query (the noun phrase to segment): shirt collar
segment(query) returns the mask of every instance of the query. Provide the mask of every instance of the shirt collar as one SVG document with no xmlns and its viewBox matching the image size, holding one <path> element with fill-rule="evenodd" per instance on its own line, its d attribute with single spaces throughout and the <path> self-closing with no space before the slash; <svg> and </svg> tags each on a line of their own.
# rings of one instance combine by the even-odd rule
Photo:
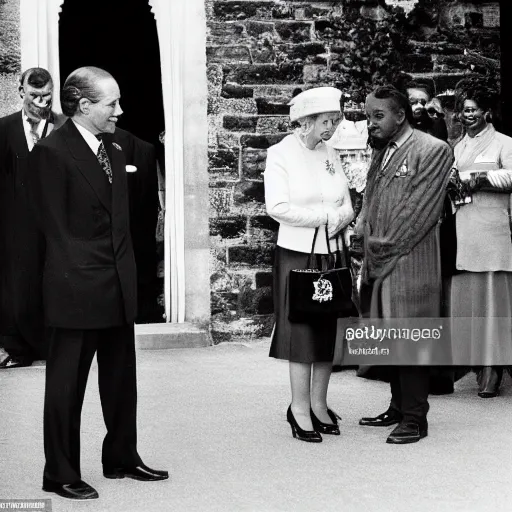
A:
<svg viewBox="0 0 512 512">
<path fill-rule="evenodd" d="M 408 123 L 400 134 L 396 139 L 391 141 L 390 144 L 394 143 L 394 144 L 396 148 L 400 148 L 412 135 L 414 130 Z"/>
<path fill-rule="evenodd" d="M 94 134 L 76 122 L 72 119 L 73 122 L 76 127 L 85 140 L 85 141 L 91 149 L 95 155 L 97 155 L 98 149 L 101 143 Z"/>
</svg>

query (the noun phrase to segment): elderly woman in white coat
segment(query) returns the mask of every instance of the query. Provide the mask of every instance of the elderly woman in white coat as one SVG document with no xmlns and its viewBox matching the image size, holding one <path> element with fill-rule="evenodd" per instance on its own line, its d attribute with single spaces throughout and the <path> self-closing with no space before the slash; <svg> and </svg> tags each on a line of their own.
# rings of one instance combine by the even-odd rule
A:
<svg viewBox="0 0 512 512">
<path fill-rule="evenodd" d="M 324 265 L 328 251 L 325 229 L 327 225 L 330 248 L 336 251 L 336 238 L 354 217 L 347 181 L 335 151 L 324 143 L 331 138 L 342 116 L 340 108 L 341 91 L 331 87 L 320 87 L 302 92 L 291 101 L 290 120 L 299 122 L 300 128 L 269 149 L 264 175 L 266 208 L 269 215 L 280 223 L 274 266 L 274 305 L 276 321 L 272 338 L 270 357 L 289 361 L 292 400 L 287 412 L 287 419 L 291 426 L 293 436 L 306 442 L 322 442 L 322 434 L 339 435 L 338 416 L 327 406 L 327 392 L 333 361 L 337 325 L 336 319 L 311 323 L 293 323 L 288 320 L 289 307 L 286 289 L 290 270 L 305 267 L 312 245 L 315 228 L 319 228 L 315 249 L 316 256 Z"/>
</svg>

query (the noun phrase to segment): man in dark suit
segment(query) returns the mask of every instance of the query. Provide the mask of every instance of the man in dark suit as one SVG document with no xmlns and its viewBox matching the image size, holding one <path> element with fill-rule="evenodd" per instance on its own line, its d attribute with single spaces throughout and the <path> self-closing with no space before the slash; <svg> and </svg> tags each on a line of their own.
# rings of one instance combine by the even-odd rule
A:
<svg viewBox="0 0 512 512">
<path fill-rule="evenodd" d="M 136 323 L 148 323 L 162 321 L 158 315 L 157 300 L 158 295 L 156 230 L 159 210 L 157 163 L 155 146 L 139 138 L 127 131 L 117 127 L 111 140 L 122 147 L 129 170 L 127 174 L 131 233 L 137 269 L 137 284 L 138 310 Z"/>
<path fill-rule="evenodd" d="M 23 73 L 20 80 L 19 92 L 23 102 L 22 110 L 0 119 L 0 369 L 30 366 L 35 359 L 45 357 L 44 334 L 42 319 L 42 306 L 38 300 L 39 296 L 36 292 L 40 273 L 39 263 L 35 257 L 41 253 L 38 247 L 41 242 L 37 234 L 31 214 L 31 206 L 26 196 L 26 163 L 28 155 L 39 139 L 49 134 L 60 120 L 51 110 L 53 89 L 52 77 L 47 70 L 40 68 L 31 68 Z"/>
<path fill-rule="evenodd" d="M 50 331 L 46 378 L 44 417 L 44 444 L 46 461 L 42 489 L 72 499 L 94 499 L 99 494 L 80 478 L 80 419 L 87 379 L 93 357 L 97 353 L 100 397 L 107 433 L 103 443 L 102 458 L 104 476 L 108 478 L 131 478 L 144 481 L 168 479 L 168 472 L 150 469 L 143 464 L 136 447 L 136 382 L 134 328 L 136 312 L 136 268 L 130 232 L 126 164 L 121 146 L 103 140 L 101 135 L 114 133 L 117 120 L 121 113 L 119 88 L 112 75 L 98 68 L 86 67 L 74 71 L 65 82 L 61 97 L 63 113 L 70 118 L 63 126 L 37 145 L 29 157 L 31 197 L 35 204 L 46 245 L 42 287 L 45 319 Z"/>
</svg>

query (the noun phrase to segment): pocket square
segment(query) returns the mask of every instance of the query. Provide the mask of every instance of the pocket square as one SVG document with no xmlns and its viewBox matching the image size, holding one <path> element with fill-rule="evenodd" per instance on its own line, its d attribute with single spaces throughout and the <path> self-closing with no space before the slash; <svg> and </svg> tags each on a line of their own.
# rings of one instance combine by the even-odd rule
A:
<svg viewBox="0 0 512 512">
<path fill-rule="evenodd" d="M 133 165 L 126 165 L 126 172 L 132 173 L 137 171 L 137 167 Z"/>
<path fill-rule="evenodd" d="M 409 169 L 407 163 L 407 161 L 404 161 L 403 163 L 397 171 L 396 170 L 395 177 L 405 177 L 409 175 Z"/>
</svg>

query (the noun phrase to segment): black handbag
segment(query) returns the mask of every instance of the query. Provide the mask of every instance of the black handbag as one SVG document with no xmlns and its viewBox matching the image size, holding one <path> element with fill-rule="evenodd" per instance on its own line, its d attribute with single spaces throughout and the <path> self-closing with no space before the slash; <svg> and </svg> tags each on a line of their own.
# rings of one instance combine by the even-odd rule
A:
<svg viewBox="0 0 512 512">
<path fill-rule="evenodd" d="M 345 242 L 343 231 L 341 235 L 343 250 L 343 263 L 339 245 L 339 236 L 336 240 L 337 248 L 335 253 L 331 252 L 326 225 L 325 232 L 328 250 L 328 270 L 323 270 L 313 267 L 313 261 L 316 260 L 314 250 L 319 228 L 315 229 L 311 251 L 308 258 L 306 269 L 294 269 L 290 271 L 288 283 L 289 311 L 289 321 L 297 323 L 308 323 L 337 318 L 352 316 L 358 316 L 357 309 L 352 300 L 352 286 L 353 286 L 348 249 Z"/>
</svg>

